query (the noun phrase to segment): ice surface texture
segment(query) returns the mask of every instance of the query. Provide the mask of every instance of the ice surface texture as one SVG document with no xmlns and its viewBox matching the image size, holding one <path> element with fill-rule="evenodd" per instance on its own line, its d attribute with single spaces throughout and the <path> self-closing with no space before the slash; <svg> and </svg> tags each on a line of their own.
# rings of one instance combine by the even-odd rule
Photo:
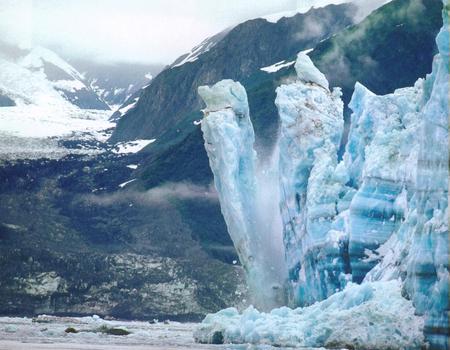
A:
<svg viewBox="0 0 450 350">
<path fill-rule="evenodd" d="M 432 74 L 416 83 L 414 87 L 399 90 L 387 96 L 377 96 L 358 83 L 349 106 L 353 111 L 348 143 L 342 162 L 335 167 L 335 153 L 317 152 L 314 140 L 302 135 L 301 129 L 290 137 L 302 141 L 294 143 L 305 155 L 315 155 L 312 165 L 305 170 L 306 160 L 295 164 L 296 158 L 288 155 L 293 146 L 286 142 L 283 131 L 285 115 L 289 113 L 283 104 L 277 103 L 281 119 L 280 158 L 287 157 L 286 163 L 281 163 L 280 174 L 298 174 L 293 180 L 299 182 L 288 187 L 300 200 L 300 207 L 288 199 L 283 202 L 292 213 L 301 208 L 294 216 L 297 223 L 306 230 L 297 229 L 293 235 L 289 225 L 285 226 L 286 253 L 294 305 L 306 305 L 329 296 L 333 283 L 340 290 L 351 276 L 353 282 L 399 279 L 403 280 L 403 294 L 413 301 L 417 313 L 425 317 L 425 335 L 434 348 L 447 348 L 448 316 L 448 163 L 448 106 L 449 56 L 448 13 L 444 12 L 445 24 L 437 38 L 439 53 L 435 59 Z M 309 117 L 304 106 L 298 114 L 297 124 Z M 279 88 L 277 101 L 283 101 L 288 90 L 285 86 Z M 317 196 L 323 199 L 320 203 L 329 203 L 328 211 L 315 204 Z M 298 94 L 297 102 L 306 106 L 310 102 Z M 327 134 L 322 142 L 334 139 Z M 335 242 L 334 252 L 329 242 Z M 326 120 L 326 113 L 322 113 L 322 119 Z"/>
<path fill-rule="evenodd" d="M 197 342 L 210 343 L 221 333 L 224 343 L 237 343 L 270 344 L 279 347 L 314 347 L 324 346 L 330 348 L 341 348 L 352 347 L 358 349 L 375 349 L 380 350 L 397 348 L 402 349 L 419 348 L 423 340 L 423 319 L 415 315 L 412 303 L 401 296 L 401 287 L 398 281 L 367 283 L 361 285 L 349 285 L 345 290 L 335 294 L 326 300 L 304 308 L 291 309 L 286 307 L 275 309 L 268 313 L 261 313 L 251 306 L 241 314 L 234 308 L 228 308 L 217 313 L 208 315 L 194 334 Z"/>
<path fill-rule="evenodd" d="M 268 243 L 265 238 L 270 238 L 271 231 L 269 221 L 263 222 L 259 208 L 257 204 L 260 197 L 256 176 L 257 157 L 253 147 L 255 138 L 253 128 L 249 116 L 249 110 L 246 92 L 242 84 L 229 80 L 224 80 L 211 87 L 199 87 L 199 93 L 206 103 L 205 116 L 201 124 L 210 165 L 214 175 L 214 181 L 220 200 L 222 213 L 242 264 L 246 271 L 249 286 L 253 292 L 254 301 L 260 308 L 271 308 L 282 303 L 282 296 L 279 295 L 282 290 L 283 276 L 278 267 L 283 259 L 280 248 L 280 254 L 273 254 L 274 246 Z"/>
<path fill-rule="evenodd" d="M 307 300 L 311 302 L 322 299 L 334 293 L 340 286 L 339 277 L 344 268 L 341 256 L 342 247 L 336 240 L 333 232 L 328 236 L 337 213 L 336 205 L 341 191 L 340 179 L 335 170 L 337 163 L 337 153 L 343 131 L 343 104 L 340 98 L 340 90 L 336 89 L 332 94 L 328 89 L 328 83 L 325 78 L 312 63 L 307 55 L 300 53 L 295 66 L 298 74 L 298 80 L 292 84 L 280 86 L 277 90 L 276 104 L 278 108 L 281 122 L 279 145 L 279 181 L 281 197 L 280 207 L 284 229 L 284 243 L 292 291 L 293 304 L 298 304 L 297 300 Z"/>
<path fill-rule="evenodd" d="M 288 274 L 286 288 L 290 306 L 303 306 L 298 310 L 279 309 L 265 315 L 251 309 L 241 315 L 229 309 L 207 317 L 197 333 L 198 340 L 206 341 L 218 330 L 227 341 L 308 346 L 354 345 L 360 348 L 418 348 L 423 341 L 422 326 L 426 341 L 435 349 L 448 349 L 448 299 L 449 289 L 448 214 L 448 141 L 449 51 L 448 12 L 444 10 L 444 26 L 437 38 L 439 53 L 435 59 L 432 73 L 413 87 L 398 90 L 386 96 L 377 96 L 358 83 L 349 107 L 353 110 L 349 138 L 342 161 L 338 162 L 337 153 L 343 129 L 343 115 L 339 89 L 330 92 L 325 78 L 305 55 L 299 54 L 295 67 L 298 75 L 296 82 L 278 87 L 276 100 L 281 122 L 279 142 L 278 181 L 285 256 Z M 241 134 L 239 140 L 219 138 L 207 131 L 210 116 L 205 118 L 202 126 L 222 208 L 225 213 L 231 208 L 237 210 L 225 220 L 235 243 L 244 240 L 252 256 L 264 246 L 259 239 L 260 218 L 251 212 L 258 204 L 250 194 L 257 191 L 259 176 L 254 167 L 244 167 L 245 171 L 239 171 L 239 157 L 256 157 L 253 148 L 253 132 L 246 105 L 233 105 L 228 95 L 224 104 L 215 100 L 213 105 L 225 113 L 245 111 L 245 124 L 234 130 Z M 236 153 L 233 162 L 218 164 L 208 146 L 225 147 L 228 141 L 233 147 L 226 154 Z M 222 181 L 250 186 L 233 187 L 234 192 L 224 189 Z M 258 274 L 261 269 L 258 265 L 263 258 L 256 261 L 251 270 Z M 359 301 L 363 312 L 353 306 L 355 298 Z M 364 335 L 370 325 L 374 339 Z M 230 223 L 240 217 L 231 233 Z M 367 290 L 377 291 L 368 299 Z M 262 285 L 267 276 L 260 275 Z M 236 166 L 230 174 L 230 163 Z M 241 244 L 237 244 L 237 249 L 242 252 Z M 401 340 L 392 338 L 395 333 Z M 370 306 L 375 302 L 380 308 Z M 395 323 L 390 319 L 396 314 Z"/>
<path fill-rule="evenodd" d="M 404 219 L 399 227 L 385 244 L 379 250 L 384 259 L 366 276 L 366 280 L 377 280 L 401 277 L 404 281 L 404 291 L 413 301 L 418 313 L 426 316 L 425 333 L 433 348 L 448 349 L 449 321 L 448 317 L 449 301 L 449 252 L 448 229 L 448 186 L 449 172 L 448 136 L 449 62 L 449 48 L 448 5 L 445 1 L 444 18 L 444 26 L 436 38 L 440 54 L 435 57 L 432 73 L 423 81 L 419 81 L 416 86 L 420 86 L 422 90 L 421 98 L 417 104 L 418 116 L 420 123 L 416 134 L 409 146 L 415 148 L 416 158 L 411 169 L 412 181 L 404 186 Z"/>
</svg>

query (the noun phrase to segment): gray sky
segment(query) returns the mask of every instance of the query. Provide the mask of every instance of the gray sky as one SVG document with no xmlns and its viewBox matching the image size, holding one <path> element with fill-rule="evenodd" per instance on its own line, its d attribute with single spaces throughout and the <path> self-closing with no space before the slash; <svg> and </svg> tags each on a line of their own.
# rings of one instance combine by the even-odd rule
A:
<svg viewBox="0 0 450 350">
<path fill-rule="evenodd" d="M 303 10 L 311 5 L 319 6 L 331 2 L 338 3 L 346 0 L 0 0 L 0 32 L 3 38 L 26 47 L 40 45 L 54 48 L 58 47 L 66 54 L 74 56 L 95 58 L 101 61 L 121 61 L 168 64 L 206 38 L 228 27 L 248 19 L 282 11 Z"/>
</svg>

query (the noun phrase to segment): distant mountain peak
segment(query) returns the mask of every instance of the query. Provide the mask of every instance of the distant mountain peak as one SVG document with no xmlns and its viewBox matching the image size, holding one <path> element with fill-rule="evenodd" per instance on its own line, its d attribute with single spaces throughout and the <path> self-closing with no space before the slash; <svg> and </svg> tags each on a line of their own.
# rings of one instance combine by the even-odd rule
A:
<svg viewBox="0 0 450 350">
<path fill-rule="evenodd" d="M 74 79 L 83 80 L 83 76 L 76 69 L 63 59 L 54 52 L 46 48 L 38 46 L 31 50 L 29 54 L 27 55 L 21 60 L 20 64 L 26 68 L 36 70 L 43 69 L 46 63 L 51 64 L 56 67 L 63 71 Z"/>
<path fill-rule="evenodd" d="M 9 55 L 10 50 L 3 50 L 0 60 L 0 90 L 5 102 L 7 98 L 17 104 L 26 104 L 48 106 L 55 108 L 63 108 L 78 107 L 84 109 L 110 110 L 109 108 L 86 83 L 83 75 L 65 60 L 50 49 L 38 46 L 28 50 L 22 50 Z M 12 105 L 8 100 L 6 105 Z"/>
</svg>

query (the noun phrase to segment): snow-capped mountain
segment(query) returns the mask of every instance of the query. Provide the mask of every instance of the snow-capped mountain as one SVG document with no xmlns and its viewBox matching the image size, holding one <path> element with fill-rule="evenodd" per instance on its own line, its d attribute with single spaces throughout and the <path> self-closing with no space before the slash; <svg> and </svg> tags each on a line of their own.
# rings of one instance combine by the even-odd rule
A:
<svg viewBox="0 0 450 350">
<path fill-rule="evenodd" d="M 69 104 L 84 109 L 90 109 L 109 110 L 109 108 L 86 83 L 82 75 L 72 66 L 51 50 L 41 47 L 36 47 L 30 50 L 24 50 L 15 55 L 8 54 L 11 51 L 3 50 L 3 44 L 0 48 L 0 94 L 9 100 L 9 105 L 22 105 L 26 104 L 37 105 L 64 106 Z"/>
<path fill-rule="evenodd" d="M 91 60 L 81 59 L 70 59 L 70 63 L 81 73 L 85 81 L 98 96 L 110 106 L 111 110 L 115 111 L 129 99 L 134 94 L 142 88 L 149 85 L 151 81 L 164 67 L 163 65 L 153 64 L 131 63 L 124 62 L 110 63 L 99 62 Z"/>
<path fill-rule="evenodd" d="M 108 134 L 105 130 L 110 129 L 116 125 L 107 120 L 111 113 L 109 108 L 84 81 L 82 75 L 72 66 L 54 52 L 42 47 L 36 47 L 30 50 L 21 50 L 0 44 L 0 159 L 30 159 L 43 157 L 52 158 L 58 158 L 71 153 L 90 154 L 100 151 L 97 146 L 93 147 L 85 145 L 81 146 L 84 141 L 96 143 L 105 140 Z M 77 147 L 70 149 L 59 143 L 68 139 L 80 140 Z"/>
<path fill-rule="evenodd" d="M 159 66 L 147 66 L 128 64 L 114 65 L 75 61 L 79 67 L 73 65 L 51 50 L 41 47 L 23 50 L 0 42 L 0 159 L 11 159 L 45 157 L 56 158 L 72 153 L 90 153 L 100 151 L 99 147 L 79 146 L 84 150 L 62 147 L 57 143 L 63 140 L 78 140 L 80 144 L 105 141 L 115 122 L 108 120 L 112 112 L 102 97 L 106 97 L 110 103 L 121 102 L 144 85 L 148 85 L 151 80 L 150 68 L 154 72 L 158 72 Z M 79 73 L 81 67 L 84 73 Z"/>
</svg>

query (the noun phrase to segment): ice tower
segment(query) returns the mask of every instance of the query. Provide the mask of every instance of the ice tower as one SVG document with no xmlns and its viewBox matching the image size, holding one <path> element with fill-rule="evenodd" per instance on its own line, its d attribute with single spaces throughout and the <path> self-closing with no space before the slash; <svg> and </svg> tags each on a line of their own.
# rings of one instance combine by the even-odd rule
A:
<svg viewBox="0 0 450 350">
<path fill-rule="evenodd" d="M 259 185 L 260 179 L 256 177 L 257 157 L 253 145 L 255 140 L 253 127 L 250 120 L 246 91 L 242 85 L 231 80 L 224 80 L 211 87 L 203 86 L 199 88 L 199 93 L 207 105 L 201 125 L 211 169 L 214 175 L 214 183 L 219 195 L 222 213 L 241 262 L 246 272 L 249 285 L 255 304 L 264 309 L 270 309 L 284 302 L 284 293 L 282 288 L 284 272 L 280 267 L 283 263 L 282 249 L 276 252 L 277 238 L 271 230 L 275 209 L 265 218 L 262 212 L 261 192 L 266 190 Z"/>
</svg>

